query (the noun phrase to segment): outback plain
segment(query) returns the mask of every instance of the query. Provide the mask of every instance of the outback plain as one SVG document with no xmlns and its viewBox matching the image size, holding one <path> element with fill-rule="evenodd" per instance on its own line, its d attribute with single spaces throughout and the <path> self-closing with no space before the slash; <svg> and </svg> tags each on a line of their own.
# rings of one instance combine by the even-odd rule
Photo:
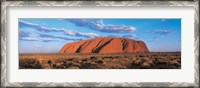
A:
<svg viewBox="0 0 200 88">
<path fill-rule="evenodd" d="M 153 52 L 151 53 L 124 53 L 104 54 L 98 54 L 94 53 L 84 54 L 77 53 L 69 54 L 20 54 L 19 57 L 19 69 L 180 69 L 181 67 L 181 53 L 179 52 Z"/>
</svg>

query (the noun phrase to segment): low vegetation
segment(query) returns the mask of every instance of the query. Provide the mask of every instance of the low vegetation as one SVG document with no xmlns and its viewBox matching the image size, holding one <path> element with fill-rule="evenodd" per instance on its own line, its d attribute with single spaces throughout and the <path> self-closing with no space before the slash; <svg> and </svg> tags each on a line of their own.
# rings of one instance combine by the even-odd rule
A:
<svg viewBox="0 0 200 88">
<path fill-rule="evenodd" d="M 125 53 L 105 54 L 98 54 L 92 53 L 82 54 L 78 53 L 72 54 L 20 54 L 19 57 L 19 69 L 180 69 L 181 67 L 181 53 L 177 52 L 169 53 L 171 52 L 153 53 Z"/>
</svg>

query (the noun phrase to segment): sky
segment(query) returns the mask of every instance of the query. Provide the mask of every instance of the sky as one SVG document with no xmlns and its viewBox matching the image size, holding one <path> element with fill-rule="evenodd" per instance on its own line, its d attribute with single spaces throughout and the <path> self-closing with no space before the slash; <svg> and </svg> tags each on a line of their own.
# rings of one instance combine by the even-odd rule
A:
<svg viewBox="0 0 200 88">
<path fill-rule="evenodd" d="M 61 48 L 67 43 L 72 42 L 76 42 L 82 40 L 91 39 L 101 37 L 120 37 L 143 41 L 151 52 L 174 52 L 181 51 L 181 19 L 132 19 L 126 18 L 128 19 L 122 18 L 123 19 L 118 18 L 114 19 L 114 18 L 110 19 L 106 18 L 96 19 L 88 18 L 86 19 L 82 18 L 78 19 L 56 18 L 19 18 L 18 21 L 19 22 L 18 26 L 19 36 L 18 35 L 19 41 L 19 53 L 58 53 Z"/>
</svg>

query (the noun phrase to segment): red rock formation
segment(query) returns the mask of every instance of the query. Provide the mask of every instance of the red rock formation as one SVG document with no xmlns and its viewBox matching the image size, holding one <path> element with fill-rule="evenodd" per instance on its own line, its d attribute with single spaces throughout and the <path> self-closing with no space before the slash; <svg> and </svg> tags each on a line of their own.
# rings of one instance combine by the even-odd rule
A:
<svg viewBox="0 0 200 88">
<path fill-rule="evenodd" d="M 121 38 L 105 37 L 100 37 L 102 38 L 98 38 L 89 40 L 82 40 L 78 42 L 66 43 L 68 44 L 64 45 L 60 51 L 60 53 L 115 53 L 132 52 L 149 52 L 148 48 L 147 48 L 145 43 L 141 41 L 134 40 L 126 38 Z"/>
</svg>

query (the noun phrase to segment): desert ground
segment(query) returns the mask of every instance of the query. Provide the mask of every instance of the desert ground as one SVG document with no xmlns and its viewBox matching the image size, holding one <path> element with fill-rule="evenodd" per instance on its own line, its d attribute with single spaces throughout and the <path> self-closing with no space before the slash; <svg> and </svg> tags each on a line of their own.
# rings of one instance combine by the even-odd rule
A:
<svg viewBox="0 0 200 88">
<path fill-rule="evenodd" d="M 122 53 L 104 54 L 92 53 L 88 53 L 82 54 L 84 53 L 65 54 L 61 54 L 57 53 L 53 54 L 19 54 L 19 69 L 181 69 L 181 53 L 179 52 L 153 52 L 149 53 Z"/>
</svg>

